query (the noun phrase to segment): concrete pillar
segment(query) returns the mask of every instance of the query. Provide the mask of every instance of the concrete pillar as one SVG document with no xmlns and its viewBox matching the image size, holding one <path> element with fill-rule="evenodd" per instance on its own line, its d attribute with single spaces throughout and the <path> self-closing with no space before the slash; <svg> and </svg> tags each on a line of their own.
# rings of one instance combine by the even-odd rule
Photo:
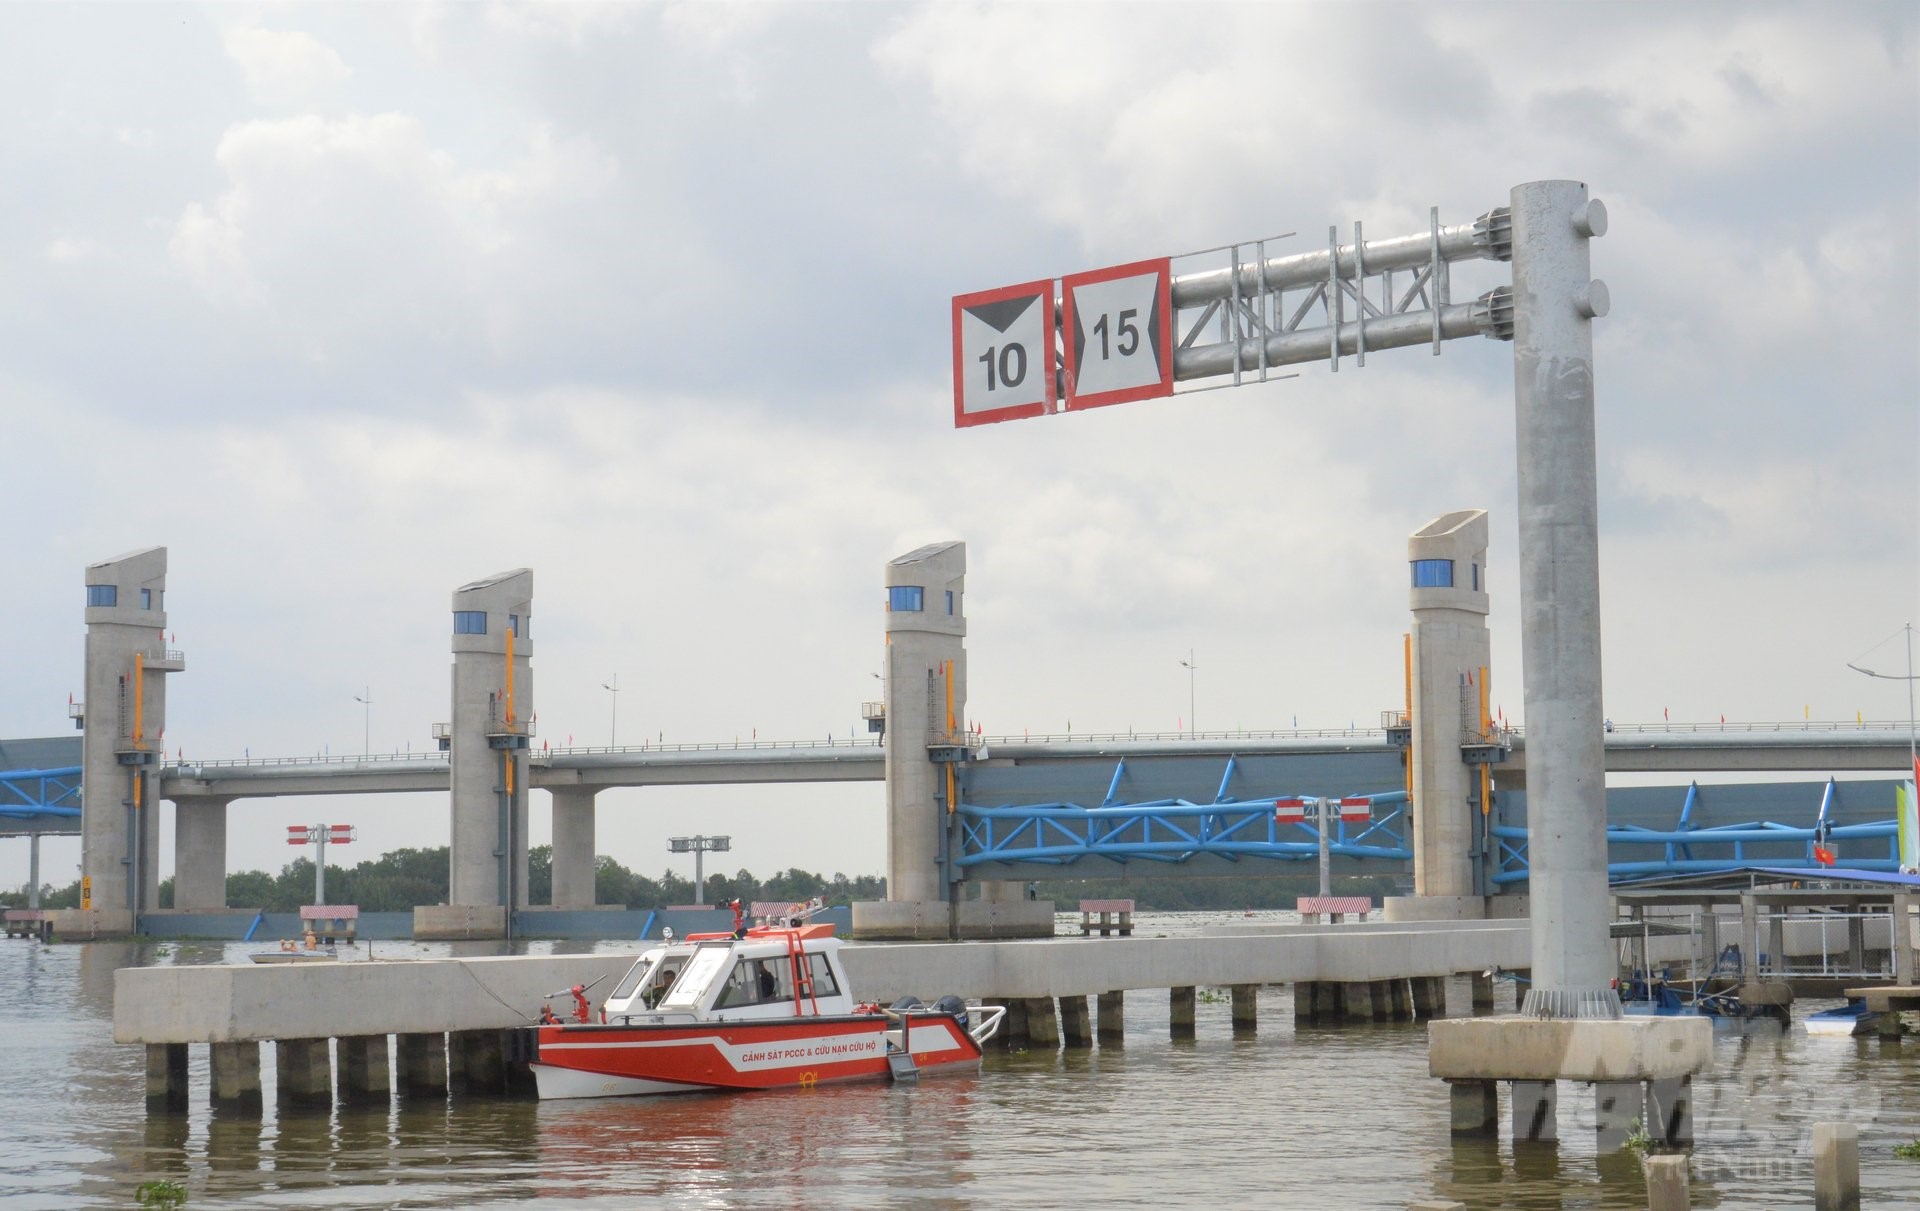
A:
<svg viewBox="0 0 1920 1211">
<path fill-rule="evenodd" d="M 1115 990 L 1097 995 L 1097 1029 L 1098 1039 L 1102 1048 L 1124 1045 L 1124 990 Z"/>
<path fill-rule="evenodd" d="M 1742 894 L 1740 898 L 1741 918 L 1741 935 L 1739 940 L 1741 964 L 1741 978 L 1743 983 L 1752 983 L 1759 979 L 1759 955 L 1758 904 L 1751 892 Z"/>
<path fill-rule="evenodd" d="M 1497 1082 L 1492 1081 L 1448 1081 L 1452 1135 L 1458 1136 L 1491 1136 L 1497 1134 L 1498 1112 Z"/>
<path fill-rule="evenodd" d="M 392 1089 L 390 1073 L 388 1036 L 383 1035 L 341 1037 L 339 1042 L 342 1094 L 343 1100 L 352 1103 L 382 1103 L 390 1100 Z"/>
<path fill-rule="evenodd" d="M 1004 1040 L 1004 1045 L 1010 1050 L 1026 1049 L 1030 1043 L 1028 1021 L 1027 1000 L 1020 998 L 1005 998 L 1007 1014 L 999 1034 Z"/>
<path fill-rule="evenodd" d="M 1691 1077 L 1647 1081 L 1646 1096 L 1647 1130 L 1655 1141 L 1668 1145 L 1690 1145 L 1694 1139 L 1691 1106 Z"/>
<path fill-rule="evenodd" d="M 1552 1081 L 1512 1081 L 1511 1087 L 1512 1138 L 1516 1141 L 1557 1142 L 1557 1083 Z"/>
<path fill-rule="evenodd" d="M 1239 984 L 1231 986 L 1231 1011 L 1232 1029 L 1236 1034 L 1256 1032 L 1258 1017 L 1257 1000 L 1258 986 L 1251 984 Z"/>
<path fill-rule="evenodd" d="M 186 1044 L 147 1044 L 146 1049 L 146 1101 L 149 1112 L 186 1110 L 188 1095 L 188 1053 Z"/>
<path fill-rule="evenodd" d="M 928 760 L 928 736 L 946 732 L 949 695 L 957 727 L 964 727 L 967 696 L 964 597 L 966 547 L 961 541 L 926 545 L 890 561 L 883 570 L 888 598 L 884 681 L 886 774 L 888 813 L 888 900 L 945 904 L 946 888 L 938 860 L 944 816 L 935 805 L 945 794 L 946 769 Z M 951 663 L 952 686 L 945 673 Z"/>
<path fill-rule="evenodd" d="M 1646 1178 L 1649 1211 L 1690 1211 L 1689 1157 L 1684 1154 L 1647 1156 L 1643 1162 Z"/>
<path fill-rule="evenodd" d="M 1523 1009 L 1534 1016 L 1615 1018 L 1622 1012 L 1610 983 L 1615 965 L 1609 937 L 1595 438 L 1591 319 L 1606 312 L 1606 290 L 1590 278 L 1589 240 L 1605 232 L 1605 211 L 1578 181 L 1539 181 L 1511 190 L 1520 599 L 1527 751 L 1532 967 L 1536 975 Z"/>
<path fill-rule="evenodd" d="M 453 592 L 450 782 L 450 904 L 456 906 L 526 906 L 527 752 L 534 706 L 530 625 L 533 573 L 523 567 L 464 585 Z M 511 878 L 511 898 L 502 893 Z"/>
<path fill-rule="evenodd" d="M 1170 988 L 1169 1005 L 1170 1037 L 1174 1039 L 1192 1039 L 1195 1035 L 1196 989 L 1191 986 Z"/>
<path fill-rule="evenodd" d="M 1814 1211 L 1859 1211 L 1861 1204 L 1857 1126 L 1851 1123 L 1815 1123 L 1812 1138 L 1815 1185 Z"/>
<path fill-rule="evenodd" d="M 154 546 L 88 566 L 85 576 L 84 732 L 82 742 L 82 871 L 92 910 L 114 914 L 114 933 L 121 921 L 131 933 L 136 914 L 158 906 L 159 815 L 156 775 L 165 747 L 167 673 L 184 669 L 184 661 L 168 650 L 164 598 L 168 549 Z"/>
<path fill-rule="evenodd" d="M 1916 960 L 1913 938 L 1912 914 L 1913 898 L 1912 893 L 1896 892 L 1892 901 L 1891 942 L 1895 985 L 1912 986 L 1916 978 Z"/>
<path fill-rule="evenodd" d="M 461 1077 L 460 1093 L 502 1094 L 506 1092 L 506 1064 L 502 1036 L 500 1030 L 475 1030 L 449 1033 L 450 1067 L 452 1056 L 458 1052 Z"/>
<path fill-rule="evenodd" d="M 1865 926 L 1865 918 L 1855 915 L 1847 919 L 1847 969 L 1850 974 L 1859 975 L 1865 972 L 1866 963 Z"/>
<path fill-rule="evenodd" d="M 210 1097 L 215 1110 L 234 1110 L 258 1113 L 262 1108 L 260 1068 L 260 1044 L 256 1041 L 216 1042 L 210 1045 Z"/>
<path fill-rule="evenodd" d="M 1317 1023 L 1330 1023 L 1340 1018 L 1344 1011 L 1344 999 L 1342 995 L 1341 985 L 1330 981 L 1319 981 L 1312 986 L 1312 1007 L 1313 1021 Z"/>
<path fill-rule="evenodd" d="M 583 786 L 551 789 L 552 837 L 552 906 L 562 908 L 590 909 L 596 902 L 595 841 L 595 789 Z"/>
<path fill-rule="evenodd" d="M 1413 1017 L 1409 980 L 1401 978 L 1384 982 L 1386 994 L 1386 1005 L 1387 1011 L 1393 1021 L 1411 1021 Z M 1376 991 L 1376 1006 L 1380 1003 L 1380 995 Z"/>
<path fill-rule="evenodd" d="M 1055 1014 L 1054 1001 L 1051 997 L 1027 998 L 1027 1031 L 1030 1048 L 1038 1050 L 1052 1050 L 1058 1047 L 1060 1042 L 1059 1024 Z"/>
<path fill-rule="evenodd" d="M 174 908 L 179 909 L 222 909 L 226 907 L 227 808 L 232 797 L 215 796 L 175 797 L 175 865 Z"/>
<path fill-rule="evenodd" d="M 1060 1030 L 1065 1046 L 1069 1048 L 1086 1048 L 1092 1044 L 1088 1001 L 1086 995 L 1059 997 L 1059 1016 Z"/>
<path fill-rule="evenodd" d="M 1486 583 L 1488 520 L 1484 509 L 1450 512 L 1416 531 L 1407 542 L 1411 576 L 1413 710 L 1411 719 L 1415 896 L 1454 898 L 1463 915 L 1483 915 L 1472 862 L 1478 819 L 1472 799 L 1477 792 L 1477 770 L 1461 761 L 1461 738 L 1478 730 L 1482 672 L 1490 667 L 1489 600 Z"/>
<path fill-rule="evenodd" d="M 1603 1155 L 1617 1151 L 1623 1147 L 1636 1124 L 1644 1122 L 1645 1106 L 1645 1087 L 1640 1081 L 1600 1081 L 1593 1084 L 1595 1106 L 1596 1152 Z"/>
<path fill-rule="evenodd" d="M 445 1097 L 448 1090 L 447 1046 L 445 1034 L 417 1033 L 396 1035 L 396 1083 L 404 1097 Z"/>
<path fill-rule="evenodd" d="M 279 1103 L 283 1106 L 304 1107 L 331 1107 L 333 1100 L 333 1087 L 330 1042 L 327 1038 L 275 1040 L 276 1070 Z"/>
<path fill-rule="evenodd" d="M 1476 1013 L 1493 1011 L 1495 1005 L 1494 978 L 1489 974 L 1477 972 L 1471 975 L 1471 1008 Z"/>
<path fill-rule="evenodd" d="M 1341 1016 L 1350 1022 L 1371 1022 L 1375 1015 L 1373 990 L 1371 982 L 1355 981 L 1338 984 L 1342 1001 Z"/>
<path fill-rule="evenodd" d="M 1775 905 L 1768 921 L 1768 944 L 1767 951 L 1770 970 L 1784 978 L 1787 971 L 1785 919 L 1782 906 Z"/>
<path fill-rule="evenodd" d="M 1295 1026 L 1314 1023 L 1315 987 L 1314 982 L 1296 982 L 1292 987 Z"/>
<path fill-rule="evenodd" d="M 1414 977 L 1411 982 L 1412 1011 L 1416 1020 L 1425 1020 L 1446 1016 L 1445 981 L 1438 977 Z"/>
</svg>

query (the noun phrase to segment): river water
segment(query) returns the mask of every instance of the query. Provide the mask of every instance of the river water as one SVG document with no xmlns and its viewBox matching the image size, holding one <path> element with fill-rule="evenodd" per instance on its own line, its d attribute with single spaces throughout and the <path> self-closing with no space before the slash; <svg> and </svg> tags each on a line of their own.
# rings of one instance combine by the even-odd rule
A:
<svg viewBox="0 0 1920 1211">
<path fill-rule="evenodd" d="M 206 1048 L 192 1048 L 190 1112 L 149 1118 L 144 1107 L 144 1049 L 111 1042 L 113 970 L 131 964 L 244 962 L 249 945 L 176 943 L 0 944 L 0 1208 L 134 1207 L 141 1183 L 165 1179 L 186 1187 L 188 1208 L 486 1207 L 845 1208 L 1232 1207 L 1398 1209 L 1415 1199 L 1454 1198 L 1474 1208 L 1644 1208 L 1644 1183 L 1634 1154 L 1594 1155 L 1591 1093 L 1561 1085 L 1559 1147 L 1496 1141 L 1451 1143 L 1445 1086 L 1426 1075 L 1424 1025 L 1294 1029 L 1289 988 L 1262 989 L 1258 1033 L 1235 1038 L 1225 993 L 1201 992 L 1195 1040 L 1170 1042 L 1165 995 L 1129 993 L 1124 1047 L 990 1055 L 979 1074 L 900 1086 L 870 1085 L 772 1093 L 550 1103 L 457 1099 L 325 1112 L 275 1112 L 271 1052 L 263 1056 L 264 1116 L 252 1119 L 208 1111 Z M 1693 1163 L 1695 1207 L 1810 1206 L 1809 1124 L 1830 1119 L 1857 1122 L 1867 1207 L 1920 1207 L 1920 1162 L 1894 1158 L 1892 1146 L 1920 1136 L 1920 1042 L 1812 1038 L 1799 1032 L 1716 1041 L 1714 1070 L 1696 1079 L 1699 1128 Z M 1217 916 L 1142 914 L 1137 933 L 1191 934 Z M 447 954 L 446 946 L 378 943 L 381 958 Z M 1452 1012 L 1467 1012 L 1469 988 L 1459 979 L 1448 990 Z"/>
</svg>

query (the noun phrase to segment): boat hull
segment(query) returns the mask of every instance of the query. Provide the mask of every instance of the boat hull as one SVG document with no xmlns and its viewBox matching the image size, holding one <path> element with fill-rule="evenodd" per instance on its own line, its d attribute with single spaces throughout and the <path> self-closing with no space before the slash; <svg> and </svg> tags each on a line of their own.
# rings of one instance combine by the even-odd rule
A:
<svg viewBox="0 0 1920 1211">
<path fill-rule="evenodd" d="M 531 1065 L 541 1099 L 648 1095 L 715 1090 L 749 1091 L 852 1081 L 890 1079 L 889 1054 L 903 1050 L 912 1055 L 917 1070 L 947 1070 L 979 1065 L 980 1047 L 952 1014 L 915 1014 L 904 1028 L 881 1016 L 804 1017 L 757 1021 L 622 1025 L 552 1025 L 536 1028 Z"/>
</svg>

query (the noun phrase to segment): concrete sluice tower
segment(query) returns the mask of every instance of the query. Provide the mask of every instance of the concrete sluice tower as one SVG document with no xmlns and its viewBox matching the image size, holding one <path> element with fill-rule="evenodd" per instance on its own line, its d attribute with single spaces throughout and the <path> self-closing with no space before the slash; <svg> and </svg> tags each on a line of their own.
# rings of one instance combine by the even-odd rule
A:
<svg viewBox="0 0 1920 1211">
<path fill-rule="evenodd" d="M 168 549 L 153 546 L 94 564 L 86 569 L 85 691 L 79 715 L 83 723 L 82 920 L 56 923 L 60 933 L 132 933 L 139 915 L 158 906 L 158 774 L 163 753 L 166 718 L 165 674 L 185 670 L 183 654 L 168 649 L 164 600 Z"/>
<path fill-rule="evenodd" d="M 888 851 L 888 901 L 854 903 L 851 929 L 856 938 L 930 939 L 995 936 L 1051 936 L 1052 903 L 1020 900 L 1016 887 L 992 882 L 979 884 L 980 897 L 965 900 L 957 869 L 941 860 L 949 842 L 957 845 L 958 831 L 951 813 L 963 796 L 965 764 L 973 750 L 966 733 L 965 544 L 955 541 L 926 545 L 888 562 L 884 575 L 887 594 L 884 700 Z"/>
<path fill-rule="evenodd" d="M 1489 597 L 1486 584 L 1487 512 L 1463 509 L 1435 519 L 1409 537 L 1412 623 L 1410 641 L 1412 806 L 1415 860 L 1415 895 L 1388 899 L 1385 914 L 1393 920 L 1472 919 L 1487 915 L 1478 867 L 1486 858 L 1479 845 L 1484 790 L 1479 768 L 1462 759 L 1472 742 L 1485 741 L 1482 714 L 1490 671 Z"/>
<path fill-rule="evenodd" d="M 448 733 L 450 777 L 450 904 L 415 909 L 416 938 L 496 938 L 509 935 L 511 910 L 527 906 L 527 779 L 533 705 L 530 624 L 533 574 L 523 567 L 461 586 L 452 593 L 452 720 Z"/>
</svg>

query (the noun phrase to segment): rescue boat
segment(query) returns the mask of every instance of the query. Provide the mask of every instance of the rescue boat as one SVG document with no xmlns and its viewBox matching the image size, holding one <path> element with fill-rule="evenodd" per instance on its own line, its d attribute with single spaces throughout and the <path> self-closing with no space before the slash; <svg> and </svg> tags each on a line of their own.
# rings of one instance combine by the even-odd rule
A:
<svg viewBox="0 0 1920 1211">
<path fill-rule="evenodd" d="M 735 902 L 736 928 L 732 933 L 696 934 L 649 949 L 631 966 L 594 1015 L 585 985 L 563 991 L 576 1002 L 569 1021 L 544 1008 L 540 1025 L 522 1032 L 515 1049 L 530 1063 L 541 1099 L 650 1095 L 723 1090 L 748 1091 L 866 1080 L 895 1080 L 978 1068 L 982 1045 L 998 1028 L 1006 1009 L 944 997 L 931 1006 L 909 997 L 888 1007 L 855 1001 L 830 924 L 807 924 L 804 910 L 775 924 L 747 927 Z"/>
</svg>

